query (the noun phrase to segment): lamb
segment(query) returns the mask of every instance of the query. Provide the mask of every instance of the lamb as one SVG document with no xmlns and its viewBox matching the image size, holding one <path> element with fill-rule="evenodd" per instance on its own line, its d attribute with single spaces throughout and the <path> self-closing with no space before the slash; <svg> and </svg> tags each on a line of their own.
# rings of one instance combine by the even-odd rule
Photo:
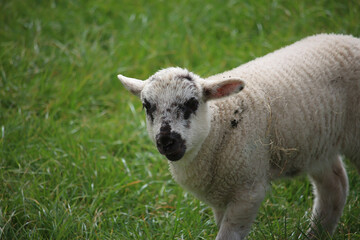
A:
<svg viewBox="0 0 360 240">
<path fill-rule="evenodd" d="M 158 151 L 168 159 L 169 167 L 175 181 L 192 194 L 212 207 L 219 230 L 216 239 L 244 239 L 248 235 L 260 205 L 272 181 L 279 178 L 290 177 L 307 174 L 313 184 L 315 197 L 312 215 L 312 225 L 307 234 L 309 238 L 315 238 L 323 232 L 333 233 L 342 214 L 348 191 L 348 178 L 342 159 L 343 155 L 350 159 L 360 172 L 360 39 L 351 36 L 331 34 L 318 34 L 304 39 L 274 52 L 233 69 L 204 79 L 189 71 L 178 67 L 160 70 L 145 81 L 118 75 L 118 77 L 126 88 L 141 99 L 147 115 L 147 130 L 152 141 L 156 144 Z"/>
</svg>

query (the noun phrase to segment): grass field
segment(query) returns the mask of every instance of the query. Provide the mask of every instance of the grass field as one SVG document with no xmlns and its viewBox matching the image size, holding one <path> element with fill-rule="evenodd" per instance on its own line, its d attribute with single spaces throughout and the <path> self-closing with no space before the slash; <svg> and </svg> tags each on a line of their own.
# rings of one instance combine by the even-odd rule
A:
<svg viewBox="0 0 360 240">
<path fill-rule="evenodd" d="M 144 113 L 138 100 L 125 91 L 116 77 L 118 73 L 144 79 L 159 69 L 170 66 L 181 66 L 205 76 L 229 69 L 309 35 L 324 32 L 346 33 L 360 36 L 360 4 L 358 0 L 338 1 L 313 0 L 299 1 L 219 1 L 187 1 L 136 0 L 70 1 L 0 0 L 0 225 L 0 239 L 214 239 L 217 231 L 210 208 L 182 190 L 171 178 L 166 162 L 146 136 Z M 267 195 L 248 239 L 304 239 L 312 204 L 311 184 L 303 177 L 293 181 L 281 181 L 273 183 L 273 190 Z M 348 163 L 350 191 L 344 214 L 333 239 L 360 239 L 360 179 L 352 165 Z"/>
</svg>

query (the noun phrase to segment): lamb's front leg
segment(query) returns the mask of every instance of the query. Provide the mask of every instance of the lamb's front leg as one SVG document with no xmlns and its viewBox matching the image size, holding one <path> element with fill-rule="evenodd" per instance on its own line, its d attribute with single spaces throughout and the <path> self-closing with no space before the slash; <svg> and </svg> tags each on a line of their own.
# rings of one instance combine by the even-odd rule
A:
<svg viewBox="0 0 360 240">
<path fill-rule="evenodd" d="M 216 240 L 238 240 L 245 239 L 249 232 L 252 224 L 255 219 L 260 205 L 265 195 L 265 189 L 263 185 L 253 192 L 249 193 L 239 193 L 235 201 L 228 204 L 223 214 L 218 235 L 217 234 Z M 218 218 L 219 216 L 214 215 Z"/>
</svg>

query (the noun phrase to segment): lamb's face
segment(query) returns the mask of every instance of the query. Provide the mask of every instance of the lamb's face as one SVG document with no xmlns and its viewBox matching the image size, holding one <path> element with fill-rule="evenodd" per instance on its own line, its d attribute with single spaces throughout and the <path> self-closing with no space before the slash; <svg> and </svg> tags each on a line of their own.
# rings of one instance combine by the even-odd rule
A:
<svg viewBox="0 0 360 240">
<path fill-rule="evenodd" d="M 160 153 L 164 155 L 171 161 L 176 161 L 180 159 L 188 152 L 192 150 L 201 143 L 208 133 L 209 123 L 207 115 L 207 105 L 204 103 L 200 84 L 196 81 L 199 77 L 182 69 L 166 69 L 157 73 L 150 78 L 145 85 L 141 93 L 141 98 L 143 105 L 146 110 L 147 127 L 149 135 L 152 140 L 156 145 Z"/>
<path fill-rule="evenodd" d="M 140 98 L 146 111 L 147 119 L 147 127 L 149 135 L 152 140 L 156 145 L 160 153 L 164 155 L 171 161 L 175 161 L 179 160 L 185 156 L 191 156 L 197 152 L 210 131 L 210 119 L 207 102 L 209 100 L 225 97 L 238 92 L 242 90 L 244 86 L 244 81 L 235 78 L 221 79 L 214 81 L 206 81 L 185 69 L 177 68 L 167 68 L 156 73 L 147 80 L 143 81 L 118 75 L 118 77 L 127 89 Z"/>
</svg>

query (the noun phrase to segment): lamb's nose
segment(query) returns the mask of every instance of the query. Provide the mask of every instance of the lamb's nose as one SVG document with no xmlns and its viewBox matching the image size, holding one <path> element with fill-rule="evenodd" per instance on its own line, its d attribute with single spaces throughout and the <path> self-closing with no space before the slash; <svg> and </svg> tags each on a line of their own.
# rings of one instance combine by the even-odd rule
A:
<svg viewBox="0 0 360 240">
<path fill-rule="evenodd" d="M 161 154 L 165 155 L 167 159 L 171 161 L 175 161 L 179 160 L 184 156 L 186 149 L 185 141 L 181 136 L 179 133 L 175 132 L 161 131 L 156 137 L 156 144 L 158 149 Z"/>
<path fill-rule="evenodd" d="M 160 152 L 166 152 L 170 150 L 176 143 L 176 138 L 175 138 L 169 134 L 163 134 L 165 135 L 160 134 L 158 137 L 156 142 L 159 149 L 159 150 L 163 150 Z"/>
</svg>

